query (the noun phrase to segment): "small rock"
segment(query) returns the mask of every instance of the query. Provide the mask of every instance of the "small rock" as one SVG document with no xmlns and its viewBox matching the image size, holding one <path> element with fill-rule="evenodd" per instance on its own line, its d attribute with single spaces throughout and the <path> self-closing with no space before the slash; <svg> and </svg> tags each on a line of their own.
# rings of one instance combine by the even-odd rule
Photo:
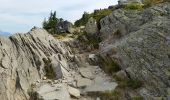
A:
<svg viewBox="0 0 170 100">
<path fill-rule="evenodd" d="M 82 78 L 80 79 L 78 79 L 77 82 L 77 87 L 84 87 L 88 86 L 92 84 L 92 81 L 90 79 Z"/>
<path fill-rule="evenodd" d="M 116 76 L 118 76 L 119 78 L 126 79 L 127 77 L 127 76 L 125 72 L 125 71 L 122 70 L 118 72 L 117 71 Z"/>
<path fill-rule="evenodd" d="M 38 83 L 40 83 L 40 80 L 35 81 Z"/>
<path fill-rule="evenodd" d="M 60 82 L 58 80 L 54 80 L 54 84 L 58 84 Z"/>
<path fill-rule="evenodd" d="M 80 98 L 80 91 L 77 89 L 70 86 L 68 86 L 68 91 L 71 96 L 78 98 Z"/>
<path fill-rule="evenodd" d="M 62 83 L 68 83 L 68 81 L 66 80 L 62 80 Z"/>
<path fill-rule="evenodd" d="M 112 91 L 117 87 L 117 83 L 113 82 L 106 82 L 102 83 L 98 84 L 100 83 L 96 84 L 94 84 L 90 86 L 87 86 L 83 92 L 84 93 L 96 93 L 101 92 Z"/>
<path fill-rule="evenodd" d="M 97 100 L 101 100 L 98 96 L 96 99 Z"/>
<path fill-rule="evenodd" d="M 56 85 L 52 86 L 48 84 L 45 84 L 43 85 L 39 88 L 37 92 L 39 97 L 38 99 L 41 98 L 44 100 L 71 100 L 70 97 L 70 96 L 65 85 L 61 84 Z"/>
<path fill-rule="evenodd" d="M 89 79 L 93 79 L 94 77 L 91 71 L 91 69 L 85 68 L 80 68 L 80 74 L 83 75 L 81 76 Z"/>
<path fill-rule="evenodd" d="M 48 78 L 45 76 L 44 75 L 43 80 L 46 80 Z"/>
</svg>

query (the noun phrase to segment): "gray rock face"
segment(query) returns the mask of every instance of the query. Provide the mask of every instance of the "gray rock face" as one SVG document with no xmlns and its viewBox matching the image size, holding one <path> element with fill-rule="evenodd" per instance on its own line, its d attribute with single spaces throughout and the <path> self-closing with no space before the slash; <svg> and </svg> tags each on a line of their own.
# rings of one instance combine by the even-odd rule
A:
<svg viewBox="0 0 170 100">
<path fill-rule="evenodd" d="M 58 74 L 59 78 L 64 77 L 65 77 L 66 73 L 67 73 L 68 63 L 64 62 L 67 61 L 64 55 L 67 55 L 68 58 L 70 53 L 69 50 L 65 44 L 61 42 L 56 40 L 44 30 L 39 28 L 35 28 L 26 34 L 15 34 L 15 35 L 8 38 L 1 38 L 0 36 L 0 98 L 3 100 L 24 100 L 29 98 L 27 91 L 30 86 L 38 80 L 42 78 L 45 74 L 46 73 L 44 69 L 45 64 L 42 58 L 51 59 L 53 64 L 55 64 L 54 69 L 61 69 L 54 72 Z"/>
<path fill-rule="evenodd" d="M 95 19 L 91 17 L 88 21 L 85 27 L 85 31 L 90 34 L 94 34 L 98 33 L 99 30 L 98 29 L 97 23 Z"/>
<path fill-rule="evenodd" d="M 71 100 L 70 96 L 67 90 L 67 87 L 65 85 L 59 84 L 52 86 L 48 84 L 43 84 L 45 85 L 41 86 L 37 92 L 39 96 L 39 98 L 42 98 L 44 100 Z"/>
<path fill-rule="evenodd" d="M 80 75 L 83 75 L 81 76 L 89 79 L 93 79 L 93 75 L 91 71 L 91 69 L 85 68 L 80 68 Z"/>
<path fill-rule="evenodd" d="M 66 32 L 73 33 L 74 31 L 73 24 L 71 22 L 65 21 L 62 19 L 61 18 L 57 24 L 56 29 L 56 31 L 59 33 L 68 33 Z"/>
<path fill-rule="evenodd" d="M 150 96 L 151 97 L 159 97 L 167 95 L 167 90 L 170 86 L 170 79 L 169 81 L 170 74 L 169 70 L 170 62 L 170 17 L 169 19 L 170 13 L 170 3 L 162 3 L 139 12 L 133 11 L 134 12 L 122 10 L 120 9 L 115 11 L 111 14 L 101 20 L 101 30 L 102 36 L 104 40 L 100 45 L 100 54 L 104 56 L 109 55 L 116 61 L 121 65 L 121 69 L 125 71 L 128 77 L 134 79 L 141 80 L 144 84 L 145 89 L 145 93 L 143 92 L 139 92 L 142 96 L 146 97 Z M 119 34 L 120 34 L 120 37 L 114 36 Z M 119 30 L 119 32 L 116 31 Z M 146 95 L 147 92 L 147 96 Z"/>
<path fill-rule="evenodd" d="M 68 86 L 68 90 L 71 96 L 72 96 L 76 98 L 80 98 L 80 91 L 77 89 L 70 86 Z"/>
</svg>

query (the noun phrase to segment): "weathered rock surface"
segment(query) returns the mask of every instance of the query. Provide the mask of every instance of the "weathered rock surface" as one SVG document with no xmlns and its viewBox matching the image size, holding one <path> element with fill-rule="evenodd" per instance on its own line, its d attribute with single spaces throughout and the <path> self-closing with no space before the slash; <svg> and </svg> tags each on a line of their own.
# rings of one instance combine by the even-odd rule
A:
<svg viewBox="0 0 170 100">
<path fill-rule="evenodd" d="M 143 82 L 145 89 L 140 90 L 140 94 L 147 100 L 151 100 L 154 97 L 159 97 L 168 95 L 167 91 L 170 86 L 169 74 L 170 58 L 170 3 L 164 2 L 148 8 L 143 11 L 131 11 L 120 9 L 116 10 L 111 14 L 101 20 L 101 30 L 102 36 L 104 40 L 100 45 L 100 54 L 105 57 L 109 56 L 121 65 L 121 69 L 126 73 L 129 78 L 140 80 Z"/>
<path fill-rule="evenodd" d="M 93 75 L 92 74 L 91 69 L 85 68 L 81 68 L 79 69 L 80 71 L 80 75 L 83 75 L 81 76 L 89 79 L 93 79 Z"/>
<path fill-rule="evenodd" d="M 52 86 L 49 84 L 46 84 L 42 85 L 39 89 L 38 91 L 37 89 L 37 91 L 39 98 L 39 99 L 48 100 L 71 100 L 70 96 L 67 90 L 67 86 L 62 84 L 55 84 Z"/>
<path fill-rule="evenodd" d="M 110 92 L 114 90 L 117 86 L 118 84 L 117 83 L 108 81 L 109 79 L 108 80 L 106 76 L 104 77 L 100 75 L 99 75 L 95 77 L 94 82 L 94 83 L 89 86 L 86 87 L 83 91 L 84 94 L 87 94 L 85 93 L 89 94 L 93 93 L 91 94 L 100 93 L 109 92 L 110 90 Z"/>
<path fill-rule="evenodd" d="M 66 59 L 64 56 L 70 57 L 68 55 L 71 53 L 65 44 L 57 40 L 56 40 L 44 30 L 39 28 L 35 28 L 26 34 L 15 34 L 15 35 L 8 38 L 1 38 L 0 36 L 0 98 L 3 100 L 21 100 L 28 99 L 29 97 L 26 91 L 30 88 L 31 84 L 32 84 L 44 77 L 45 73 L 46 73 L 44 69 L 45 64 L 43 60 L 43 58 L 48 59 L 48 58 L 52 60 L 52 64 L 53 62 L 55 64 L 54 68 L 57 69 L 55 72 L 59 78 L 63 77 L 67 77 L 68 69 L 68 63 L 66 63 Z"/>
<path fill-rule="evenodd" d="M 76 45 L 70 41 L 73 41 L 68 39 L 61 41 L 57 40 L 43 29 L 38 28 L 34 28 L 26 34 L 16 34 L 8 38 L 0 38 L 0 81 L 0 98 L 3 100 L 29 100 L 27 99 L 34 100 L 40 99 L 47 100 L 74 100 L 75 98 L 79 100 L 94 100 L 97 98 L 92 98 L 87 96 L 83 97 L 79 94 L 88 86 L 92 86 L 95 81 L 96 77 L 100 75 L 103 77 L 107 77 L 101 69 L 97 66 L 89 66 L 87 59 L 89 54 L 77 54 L 75 49 L 72 48 Z M 76 54 L 72 53 L 73 49 Z M 110 83 L 110 80 L 105 81 Z M 55 75 L 56 76 L 50 76 Z M 50 67 L 50 72 L 49 70 Z"/>
<path fill-rule="evenodd" d="M 68 86 L 68 92 L 69 92 L 71 96 L 78 98 L 80 98 L 80 91 L 77 89 L 70 86 Z"/>
<path fill-rule="evenodd" d="M 88 21 L 85 27 L 85 31 L 90 34 L 95 34 L 99 32 L 96 20 L 95 19 L 91 17 Z"/>
</svg>

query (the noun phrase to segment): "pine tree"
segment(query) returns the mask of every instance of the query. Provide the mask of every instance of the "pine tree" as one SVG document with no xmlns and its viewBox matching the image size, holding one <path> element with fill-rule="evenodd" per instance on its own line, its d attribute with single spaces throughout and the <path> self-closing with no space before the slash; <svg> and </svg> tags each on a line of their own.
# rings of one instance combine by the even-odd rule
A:
<svg viewBox="0 0 170 100">
<path fill-rule="evenodd" d="M 56 12 L 55 10 L 53 14 L 52 10 L 48 19 L 48 21 L 45 20 L 47 19 L 44 19 L 43 24 L 43 28 L 47 30 L 48 32 L 52 34 L 56 34 L 57 32 L 56 31 L 56 27 L 58 22 L 58 18 L 56 16 Z"/>
</svg>

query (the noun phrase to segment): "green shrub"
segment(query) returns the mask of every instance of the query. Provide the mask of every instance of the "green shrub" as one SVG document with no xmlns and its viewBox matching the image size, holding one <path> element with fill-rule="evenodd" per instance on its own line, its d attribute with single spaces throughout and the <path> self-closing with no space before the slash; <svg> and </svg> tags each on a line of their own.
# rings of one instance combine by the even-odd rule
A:
<svg viewBox="0 0 170 100">
<path fill-rule="evenodd" d="M 126 10 L 142 10 L 143 9 L 143 5 L 142 5 L 138 3 L 130 3 L 132 4 L 127 4 L 125 7 Z"/>
<path fill-rule="evenodd" d="M 165 0 L 144 0 L 144 5 L 145 9 L 147 7 L 149 7 L 155 4 L 163 2 Z"/>
<path fill-rule="evenodd" d="M 108 73 L 108 74 L 112 74 L 121 70 L 121 69 L 118 63 L 109 57 L 106 57 L 104 58 L 99 55 L 98 58 L 98 62 L 100 66 L 104 69 L 104 71 Z"/>
<path fill-rule="evenodd" d="M 44 64 L 44 68 L 46 73 L 46 77 L 50 79 L 55 79 L 56 78 L 56 74 L 53 68 L 52 69 L 51 60 L 48 58 L 49 59 L 43 58 Z"/>
<path fill-rule="evenodd" d="M 89 13 L 85 12 L 84 13 L 82 16 L 82 18 L 81 18 L 75 22 L 75 26 L 79 27 L 80 26 L 85 26 L 89 19 L 92 17 L 95 19 L 96 19 L 98 26 L 99 30 L 100 28 L 100 20 L 111 13 L 112 13 L 113 10 L 109 9 L 102 9 L 95 12 L 95 10 L 93 13 Z"/>
<path fill-rule="evenodd" d="M 34 91 L 35 85 L 33 84 L 32 83 L 30 87 L 27 91 L 27 92 L 29 96 L 29 100 L 42 100 L 44 99 L 40 99 L 38 93 Z"/>
<path fill-rule="evenodd" d="M 119 98 L 121 97 L 121 93 L 117 91 L 106 91 L 108 92 L 101 93 L 100 96 L 101 100 L 120 100 Z M 108 99 L 106 99 L 106 98 L 107 98 Z"/>
<path fill-rule="evenodd" d="M 137 97 L 133 97 L 132 100 L 144 100 L 143 97 L 139 96 L 135 96 Z"/>
<path fill-rule="evenodd" d="M 82 41 L 80 42 L 87 46 L 91 46 L 95 49 L 98 49 L 99 47 L 99 43 L 101 42 L 101 38 L 96 34 L 88 34 L 84 32 L 85 33 L 82 33 L 76 38 L 80 41 Z M 85 38 L 87 39 L 84 39 Z"/>
<path fill-rule="evenodd" d="M 152 4 L 152 0 L 144 0 L 144 7 L 150 7 Z"/>
<path fill-rule="evenodd" d="M 127 82 L 127 86 L 133 89 L 136 89 L 141 87 L 142 86 L 142 82 L 138 80 L 129 79 Z"/>
<path fill-rule="evenodd" d="M 127 79 L 129 78 L 124 79 L 124 77 L 122 80 L 122 78 L 115 75 L 113 77 L 118 83 L 119 84 L 118 87 L 123 88 L 127 88 L 128 87 L 132 89 L 137 89 L 141 87 L 143 85 L 141 81 L 136 79 L 137 80 L 131 79 Z"/>
<path fill-rule="evenodd" d="M 101 10 L 97 12 L 92 14 L 92 16 L 95 20 L 96 19 L 98 27 L 98 29 L 101 29 L 100 22 L 100 20 L 108 15 L 113 12 L 112 10 L 108 9 L 105 9 Z"/>
</svg>

